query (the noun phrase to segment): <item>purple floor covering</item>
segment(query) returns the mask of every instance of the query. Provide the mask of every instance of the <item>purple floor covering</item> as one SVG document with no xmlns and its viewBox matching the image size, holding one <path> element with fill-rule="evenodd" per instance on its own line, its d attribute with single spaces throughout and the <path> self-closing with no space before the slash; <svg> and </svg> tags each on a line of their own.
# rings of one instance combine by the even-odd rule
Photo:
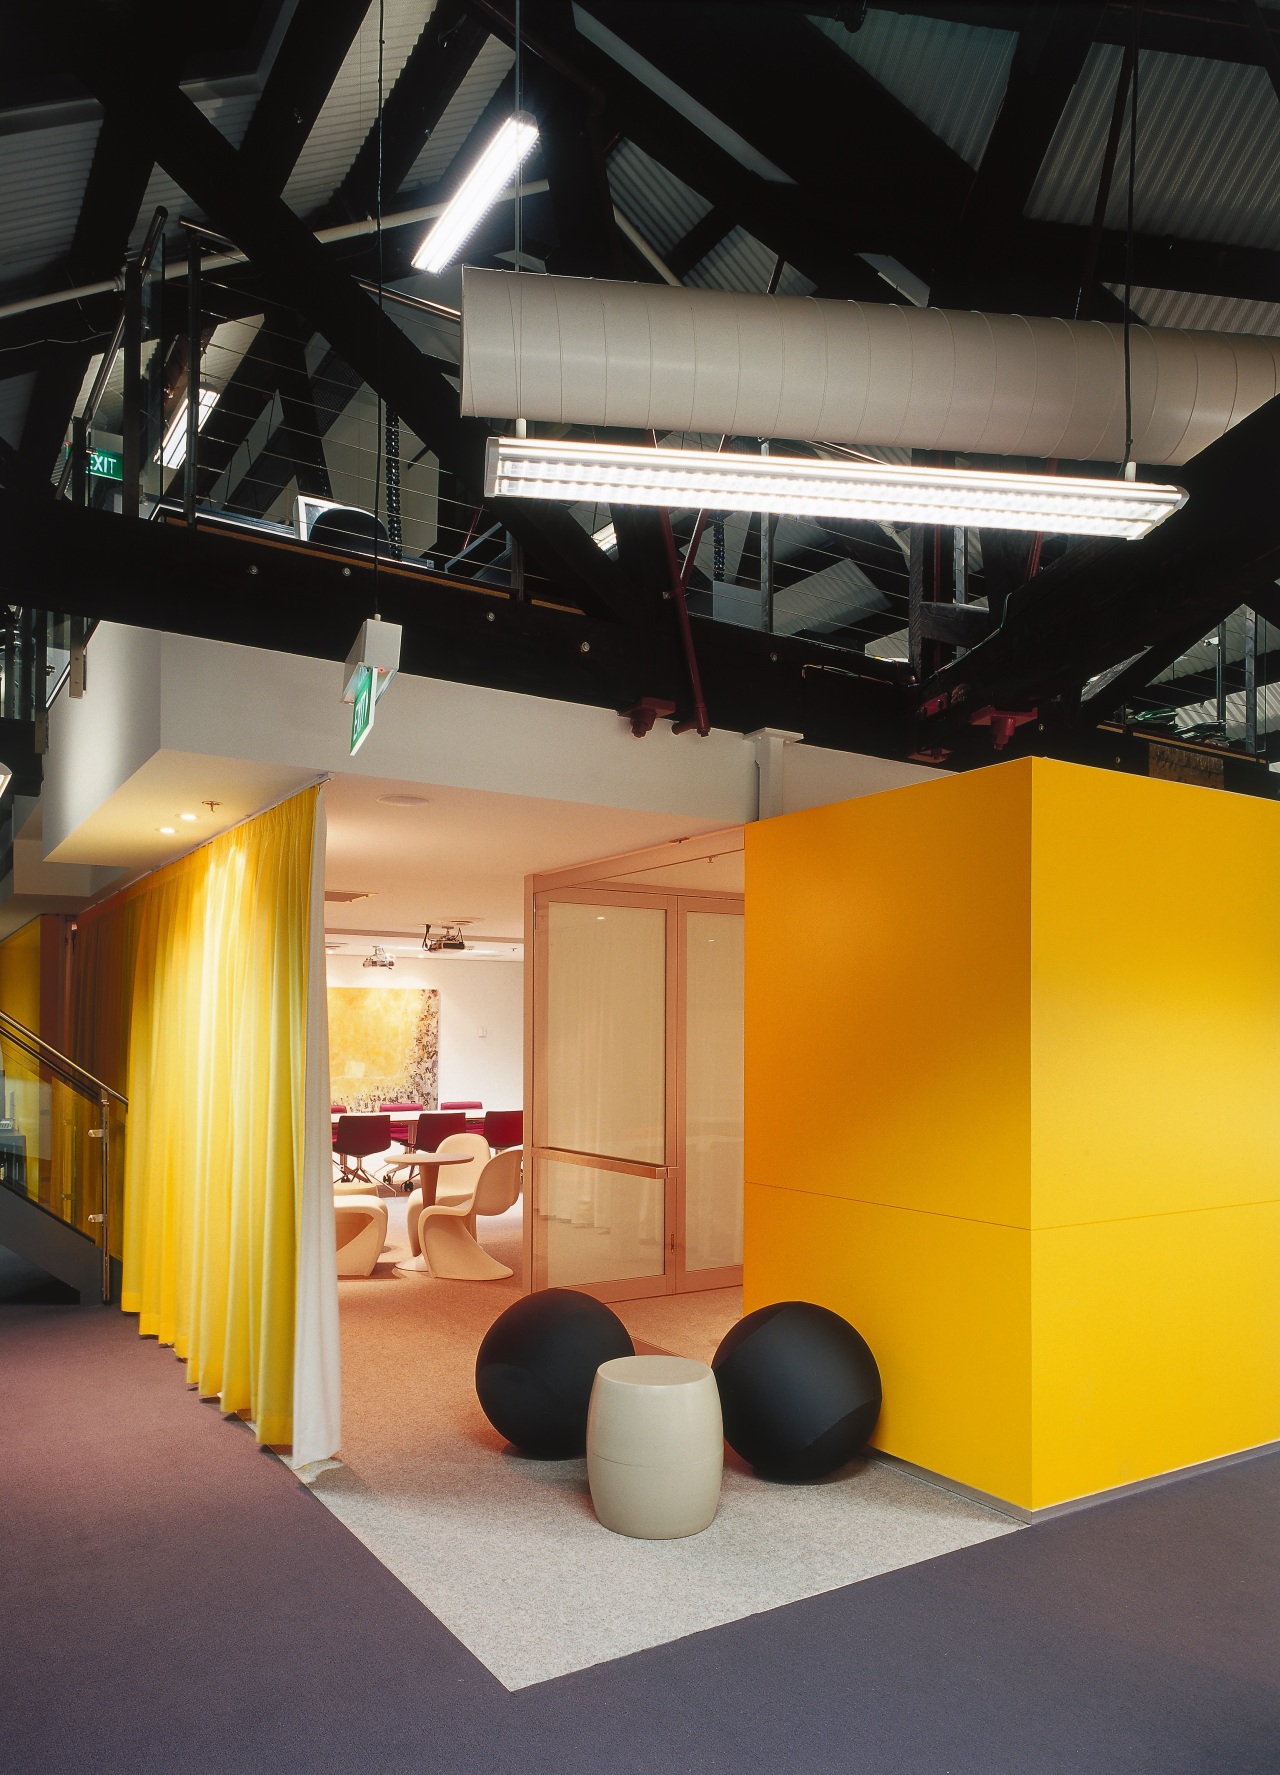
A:
<svg viewBox="0 0 1280 1775">
<path fill-rule="evenodd" d="M 32 1775 L 370 1771 L 516 1772 L 520 1775 L 677 1771 L 826 1775 L 1275 1775 L 1280 1765 L 1280 1458 L 1259 1458 L 511 1694 L 283 1468 L 186 1389 L 180 1365 L 115 1312 L 50 1305 L 0 1306 L 0 1770 Z"/>
</svg>

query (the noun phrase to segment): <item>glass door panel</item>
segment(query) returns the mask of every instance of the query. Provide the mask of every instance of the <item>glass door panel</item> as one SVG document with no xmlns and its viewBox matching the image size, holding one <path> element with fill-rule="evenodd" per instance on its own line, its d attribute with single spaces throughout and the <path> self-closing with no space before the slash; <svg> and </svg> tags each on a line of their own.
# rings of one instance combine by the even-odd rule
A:
<svg viewBox="0 0 1280 1775">
<path fill-rule="evenodd" d="M 537 1142 L 547 1147 L 662 1165 L 666 1155 L 666 913 L 659 908 L 554 900 L 548 905 L 546 954 L 545 1123 Z"/>
<path fill-rule="evenodd" d="M 563 1161 L 542 1153 L 538 1159 L 536 1247 L 540 1247 L 542 1278 L 546 1286 L 603 1285 L 664 1277 L 666 1263 L 665 1173 L 656 1168 L 646 1176 L 641 1171 Z"/>
<path fill-rule="evenodd" d="M 683 1160 L 684 1272 L 732 1269 L 742 1263 L 743 1181 L 744 919 L 737 912 L 689 911 L 685 914 L 684 1125 Z M 687 1286 L 705 1285 L 704 1279 L 689 1274 Z"/>
<path fill-rule="evenodd" d="M 537 905 L 535 928 L 536 1008 L 534 1112 L 533 1119 L 532 1263 L 535 1286 L 583 1286 L 611 1299 L 667 1291 L 673 1284 L 668 1277 L 669 1201 L 668 1153 L 675 1094 L 668 1076 L 667 1019 L 675 980 L 669 955 L 667 909 L 653 897 L 580 891 L 550 897 Z"/>
</svg>

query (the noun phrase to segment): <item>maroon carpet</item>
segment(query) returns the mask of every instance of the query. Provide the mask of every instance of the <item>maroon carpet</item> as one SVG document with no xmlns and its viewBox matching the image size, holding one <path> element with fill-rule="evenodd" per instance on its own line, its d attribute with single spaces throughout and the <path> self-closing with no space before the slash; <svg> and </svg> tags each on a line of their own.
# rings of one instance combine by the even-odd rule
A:
<svg viewBox="0 0 1280 1775">
<path fill-rule="evenodd" d="M 1280 1462 L 1272 1456 L 1019 1534 L 511 1695 L 280 1465 L 186 1389 L 181 1366 L 117 1314 L 52 1305 L 1 1305 L 0 1310 L 0 1452 L 5 1643 L 0 1665 L 0 1769 L 28 1775 L 398 1771 L 696 1772 L 713 1775 L 1207 1775 L 1274 1775 L 1280 1764 Z"/>
</svg>

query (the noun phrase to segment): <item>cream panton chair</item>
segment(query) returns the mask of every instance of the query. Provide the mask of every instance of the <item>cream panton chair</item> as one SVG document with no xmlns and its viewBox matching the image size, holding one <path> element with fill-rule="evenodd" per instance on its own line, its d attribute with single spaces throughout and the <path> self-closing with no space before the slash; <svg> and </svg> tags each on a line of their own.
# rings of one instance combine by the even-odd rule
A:
<svg viewBox="0 0 1280 1775">
<path fill-rule="evenodd" d="M 435 1150 L 441 1153 L 460 1153 L 470 1155 L 472 1162 L 466 1165 L 456 1164 L 441 1168 L 437 1175 L 436 1204 L 452 1205 L 464 1200 L 469 1202 L 474 1195 L 482 1173 L 492 1156 L 490 1147 L 482 1135 L 471 1133 L 446 1135 Z M 414 1189 L 407 1198 L 407 1232 L 412 1255 L 419 1256 L 418 1225 L 424 1206 L 422 1189 Z M 474 1232 L 474 1218 L 469 1225 Z"/>
<path fill-rule="evenodd" d="M 375 1196 L 340 1193 L 335 1196 L 335 1217 L 337 1248 L 337 1272 L 339 1276 L 368 1276 L 373 1272 L 386 1240 L 388 1221 L 387 1202 Z"/>
<path fill-rule="evenodd" d="M 497 1155 L 485 1166 L 473 1196 L 469 1200 L 423 1208 L 419 1219 L 418 1242 L 430 1273 L 437 1278 L 475 1280 L 507 1278 L 514 1272 L 485 1252 L 475 1240 L 471 1229 L 476 1216 L 497 1216 L 512 1207 L 521 1194 L 523 1150 L 515 1147 Z"/>
</svg>

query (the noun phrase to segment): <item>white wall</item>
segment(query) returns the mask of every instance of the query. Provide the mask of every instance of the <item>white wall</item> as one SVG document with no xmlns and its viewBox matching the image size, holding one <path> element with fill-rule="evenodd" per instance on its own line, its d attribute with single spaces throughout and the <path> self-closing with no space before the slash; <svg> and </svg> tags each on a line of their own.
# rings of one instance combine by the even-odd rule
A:
<svg viewBox="0 0 1280 1775">
<path fill-rule="evenodd" d="M 160 686 L 163 637 L 157 632 L 103 623 L 92 637 L 86 676 L 86 696 L 74 700 L 65 693 L 56 700 L 49 713 L 49 751 L 43 779 L 43 855 L 47 857 L 162 747 Z"/>
<path fill-rule="evenodd" d="M 486 1108 L 509 1109 L 523 1106 L 523 964 L 520 960 L 449 959 L 398 957 L 394 970 L 364 968 L 359 955 L 331 955 L 328 959 L 328 985 L 374 989 L 393 987 L 435 987 L 440 993 L 439 1099 L 480 1099 Z"/>
<path fill-rule="evenodd" d="M 347 753 L 348 717 L 339 700 L 341 669 L 336 663 L 219 642 L 101 624 L 89 644 L 88 694 L 81 700 L 60 696 L 50 712 L 50 745 L 45 764 L 43 857 L 58 862 L 149 868 L 181 852 L 185 834 L 163 844 L 153 809 L 212 794 L 216 805 L 198 834 L 202 839 L 331 771 L 665 814 L 687 821 L 691 832 L 756 819 L 759 805 L 755 744 L 737 732 L 677 735 L 662 721 L 642 741 L 610 710 L 403 674 L 380 704 L 374 730 L 355 759 Z M 782 810 L 871 793 L 931 774 L 926 767 L 799 745 L 783 748 Z"/>
</svg>

